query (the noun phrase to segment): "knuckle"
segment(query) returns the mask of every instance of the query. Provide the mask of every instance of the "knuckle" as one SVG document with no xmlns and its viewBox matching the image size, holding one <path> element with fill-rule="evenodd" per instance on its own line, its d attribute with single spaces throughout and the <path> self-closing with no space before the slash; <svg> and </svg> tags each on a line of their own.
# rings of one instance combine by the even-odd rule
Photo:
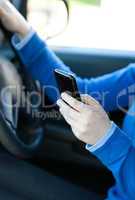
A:
<svg viewBox="0 0 135 200">
<path fill-rule="evenodd" d="M 70 97 L 70 100 L 73 105 L 77 104 L 76 103 L 74 98 Z"/>
<path fill-rule="evenodd" d="M 61 107 L 59 110 L 62 114 L 63 110 Z"/>
</svg>

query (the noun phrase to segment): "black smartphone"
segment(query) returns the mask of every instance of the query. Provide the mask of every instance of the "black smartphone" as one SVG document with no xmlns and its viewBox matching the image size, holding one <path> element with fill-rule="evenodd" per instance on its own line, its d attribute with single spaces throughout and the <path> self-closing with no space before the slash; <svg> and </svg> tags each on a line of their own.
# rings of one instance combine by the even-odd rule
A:
<svg viewBox="0 0 135 200">
<path fill-rule="evenodd" d="M 56 81 L 57 82 L 60 93 L 66 92 L 70 94 L 73 97 L 80 101 L 81 101 L 81 97 L 78 89 L 75 77 L 71 74 L 67 72 L 57 69 L 54 70 Z"/>
</svg>

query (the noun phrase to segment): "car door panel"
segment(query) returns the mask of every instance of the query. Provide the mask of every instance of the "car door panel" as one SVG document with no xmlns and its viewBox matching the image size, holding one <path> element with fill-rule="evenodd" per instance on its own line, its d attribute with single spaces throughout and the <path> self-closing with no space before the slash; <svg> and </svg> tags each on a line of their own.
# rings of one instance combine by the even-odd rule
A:
<svg viewBox="0 0 135 200">
<path fill-rule="evenodd" d="M 56 53 L 67 65 L 71 67 L 72 70 L 80 76 L 85 77 L 94 77 L 107 73 L 109 73 L 124 67 L 128 65 L 130 63 L 134 63 L 135 61 L 135 52 L 122 51 L 108 50 L 102 50 L 83 48 L 67 48 L 69 47 L 62 48 L 58 48 L 54 47 L 53 49 Z"/>
</svg>

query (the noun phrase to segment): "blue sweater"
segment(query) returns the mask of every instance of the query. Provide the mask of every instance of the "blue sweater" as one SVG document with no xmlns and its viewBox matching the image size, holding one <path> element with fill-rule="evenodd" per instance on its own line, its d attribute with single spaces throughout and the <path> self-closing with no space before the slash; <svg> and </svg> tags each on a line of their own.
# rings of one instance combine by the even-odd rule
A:
<svg viewBox="0 0 135 200">
<path fill-rule="evenodd" d="M 110 170 L 111 170 L 115 178 L 116 182 L 115 186 L 109 191 L 107 199 L 112 200 L 131 200 L 135 199 L 135 168 L 135 138 L 134 129 L 135 122 L 133 113 L 135 110 L 135 106 L 133 104 L 128 115 L 126 116 L 123 128 L 123 131 L 116 126 L 113 133 L 106 143 L 95 151 L 92 153 Z M 130 90 L 134 95 L 133 87 L 134 89 L 135 71 L 135 65 L 132 64 L 127 67 L 123 69 L 107 75 L 102 76 L 97 78 L 83 79 L 77 76 L 76 77 L 77 82 L 79 89 L 81 93 L 86 93 L 96 98 L 104 107 L 107 112 L 110 111 L 116 110 L 119 108 L 123 109 L 125 107 L 129 106 Z M 50 86 L 58 87 L 57 86 L 53 73 L 53 69 L 58 68 L 70 72 L 71 71 L 48 47 L 35 33 L 26 44 L 22 48 L 18 48 L 18 53 L 24 64 L 29 72 L 35 80 L 39 80 L 42 86 Z M 47 88 L 46 89 L 46 93 L 52 102 L 54 102 L 59 98 L 59 94 L 55 93 L 54 90 Z"/>
</svg>

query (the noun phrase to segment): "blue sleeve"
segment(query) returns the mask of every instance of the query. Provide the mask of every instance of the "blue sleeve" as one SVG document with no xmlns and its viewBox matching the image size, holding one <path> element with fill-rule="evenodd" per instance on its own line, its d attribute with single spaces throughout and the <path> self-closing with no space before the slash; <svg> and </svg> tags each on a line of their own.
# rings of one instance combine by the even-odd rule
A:
<svg viewBox="0 0 135 200">
<path fill-rule="evenodd" d="M 59 94 L 53 72 L 56 67 L 67 72 L 71 72 L 70 68 L 65 65 L 51 50 L 46 44 L 45 42 L 40 39 L 36 33 L 32 35 L 31 39 L 27 42 L 23 48 L 17 50 L 20 57 L 30 73 L 34 79 L 39 80 L 40 82 L 45 88 L 46 93 L 53 102 L 54 102 L 59 98 Z M 84 94 L 86 93 L 92 96 L 98 100 L 104 107 L 106 111 L 111 111 L 116 109 L 120 106 L 128 106 L 128 95 L 121 95 L 124 93 L 120 93 L 125 89 L 129 89 L 127 88 L 134 83 L 135 77 L 135 65 L 131 65 L 126 68 L 113 73 L 96 78 L 83 79 L 77 76 L 76 77 L 77 82 L 80 92 Z"/>
<path fill-rule="evenodd" d="M 135 149 L 132 145 L 132 141 L 126 136 L 124 132 L 117 127 L 114 132 L 114 133 L 104 145 L 100 148 L 93 152 L 94 155 L 101 160 L 102 163 L 110 170 L 111 170 L 114 176 L 116 181 L 116 185 L 110 190 L 109 195 L 109 199 L 134 199 L 135 193 L 135 180 L 134 182 L 135 174 Z"/>
<path fill-rule="evenodd" d="M 134 199 L 135 189 L 135 184 L 134 180 L 135 174 L 135 149 L 132 145 L 131 140 L 126 136 L 124 132 L 117 127 L 114 132 L 104 145 L 92 153 L 101 160 L 112 172 L 116 180 L 116 187 L 113 188 L 110 193 L 110 197 L 118 196 L 122 199 Z M 53 69 L 58 68 L 70 72 L 70 69 L 64 65 L 62 61 L 58 59 L 58 58 L 38 36 L 35 33 L 30 40 L 22 49 L 18 50 L 18 54 L 19 54 L 24 64 L 32 75 L 34 79 L 39 80 L 43 86 L 50 86 L 57 87 L 53 73 Z M 117 96 L 120 96 L 119 103 L 122 107 L 128 105 L 128 99 L 127 95 L 122 95 L 123 89 L 126 89 L 134 83 L 134 77 L 135 69 L 134 65 L 130 65 L 130 66 L 124 69 L 98 78 L 92 79 L 81 79 L 80 77 L 76 77 L 79 89 L 83 93 L 93 94 L 91 96 L 95 96 L 94 92 L 99 92 L 102 94 L 109 92 L 104 101 L 104 105 L 107 111 L 112 110 L 117 108 L 117 101 L 116 103 Z M 54 92 L 47 88 L 47 93 L 50 98 L 54 101 L 59 97 Z"/>
</svg>

